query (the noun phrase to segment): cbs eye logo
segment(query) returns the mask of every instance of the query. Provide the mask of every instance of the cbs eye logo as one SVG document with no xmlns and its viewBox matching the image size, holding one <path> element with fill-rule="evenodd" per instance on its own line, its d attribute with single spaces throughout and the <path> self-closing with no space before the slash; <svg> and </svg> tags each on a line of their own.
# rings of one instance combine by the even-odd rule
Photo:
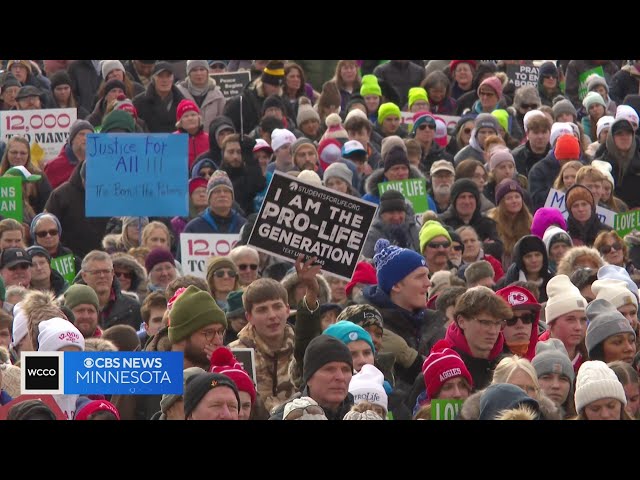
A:
<svg viewBox="0 0 640 480">
<path fill-rule="evenodd" d="M 21 361 L 22 365 L 21 372 L 21 394 L 63 394 L 63 377 L 62 372 L 63 356 L 63 352 L 23 352 Z"/>
</svg>

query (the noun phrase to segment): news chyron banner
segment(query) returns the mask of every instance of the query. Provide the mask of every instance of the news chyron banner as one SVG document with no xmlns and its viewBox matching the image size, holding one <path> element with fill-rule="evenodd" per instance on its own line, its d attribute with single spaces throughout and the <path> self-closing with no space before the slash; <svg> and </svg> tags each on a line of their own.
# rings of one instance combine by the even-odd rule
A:
<svg viewBox="0 0 640 480">
<path fill-rule="evenodd" d="M 249 239 L 248 244 L 263 252 L 285 260 L 295 262 L 299 254 L 304 254 L 306 260 L 314 256 L 324 271 L 347 280 L 351 279 L 376 212 L 377 206 L 373 203 L 317 185 L 303 182 L 293 177 L 275 171 Z"/>
<path fill-rule="evenodd" d="M 55 352 L 21 352 L 21 394 L 67 394 L 90 395 L 106 394 L 146 395 L 183 394 L 183 352 Z"/>
</svg>

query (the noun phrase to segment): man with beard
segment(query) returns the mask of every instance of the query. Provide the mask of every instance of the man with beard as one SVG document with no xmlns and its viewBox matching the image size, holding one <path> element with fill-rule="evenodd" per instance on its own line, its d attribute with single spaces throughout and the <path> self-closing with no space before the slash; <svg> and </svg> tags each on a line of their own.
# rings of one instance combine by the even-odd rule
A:
<svg viewBox="0 0 640 480">
<path fill-rule="evenodd" d="M 426 260 L 427 266 L 431 274 L 443 270 L 451 270 L 456 267 L 449 262 L 449 254 L 452 242 L 450 234 L 442 224 L 434 220 L 426 221 L 422 227 L 419 234 L 420 250 Z"/>
<path fill-rule="evenodd" d="M 451 162 L 447 160 L 439 160 L 434 162 L 430 169 L 431 189 L 428 193 L 428 203 L 430 208 L 438 213 L 443 213 L 449 207 L 451 198 L 451 188 L 455 179 L 455 171 Z"/>
<path fill-rule="evenodd" d="M 94 290 L 90 286 L 79 284 L 75 284 L 68 288 L 64 294 L 64 306 L 68 308 L 74 314 L 76 328 L 80 331 L 85 339 L 93 337 L 101 337 L 102 331 L 98 326 L 99 299 Z"/>
<path fill-rule="evenodd" d="M 247 215 L 253 212 L 253 200 L 258 193 L 265 189 L 266 183 L 265 178 L 256 162 L 251 158 L 247 158 L 246 147 L 244 150 L 239 134 L 233 134 L 228 136 L 223 140 L 221 148 L 222 156 L 222 161 L 221 170 L 225 171 L 232 183 L 236 201 Z M 252 152 L 254 141 L 245 137 L 242 141 L 245 145 L 250 144 L 249 152 Z"/>
<path fill-rule="evenodd" d="M 317 150 L 312 141 L 305 137 L 301 137 L 294 142 L 291 147 L 295 166 L 299 171 L 308 170 L 316 171 L 317 173 L 319 159 Z"/>
<path fill-rule="evenodd" d="M 372 224 L 363 249 L 362 254 L 367 258 L 372 258 L 374 254 L 374 247 L 379 238 L 386 238 L 392 245 L 417 251 L 419 246 L 418 228 L 415 221 L 415 216 L 411 207 L 406 201 L 402 193 L 396 190 L 390 189 L 385 192 L 380 198 L 380 206 L 377 217 Z"/>
</svg>

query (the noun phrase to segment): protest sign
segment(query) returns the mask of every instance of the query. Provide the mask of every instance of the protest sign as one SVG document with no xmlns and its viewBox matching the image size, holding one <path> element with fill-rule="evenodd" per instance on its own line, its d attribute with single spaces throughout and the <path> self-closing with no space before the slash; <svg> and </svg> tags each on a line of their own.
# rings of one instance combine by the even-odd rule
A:
<svg viewBox="0 0 640 480">
<path fill-rule="evenodd" d="M 415 214 L 421 214 L 428 210 L 426 179 L 422 178 L 415 178 L 398 181 L 390 181 L 378 183 L 378 187 L 380 196 L 385 192 L 392 189 L 400 192 L 412 205 Z"/>
<path fill-rule="evenodd" d="M 16 177 L 8 176 L 6 177 L 0 177 L 0 214 L 4 218 L 11 218 L 21 222 L 23 221 L 23 216 L 22 181 L 21 177 Z"/>
<path fill-rule="evenodd" d="M 232 348 L 231 351 L 247 374 L 253 379 L 254 385 L 258 383 L 257 381 L 255 359 L 255 352 L 253 348 Z"/>
<path fill-rule="evenodd" d="M 36 165 L 42 162 L 44 163 L 58 156 L 62 148 L 67 141 L 70 127 L 77 119 L 77 108 L 64 108 L 62 109 L 30 110 L 16 110 L 0 111 L 0 128 L 1 134 L 0 139 L 6 142 L 10 138 L 17 135 L 25 137 L 31 146 L 32 162 Z"/>
<path fill-rule="evenodd" d="M 568 216 L 568 212 L 565 205 L 565 193 L 552 188 L 550 190 L 544 205 L 546 207 L 550 207 L 558 209 L 567 220 Z M 616 214 L 614 211 L 598 206 L 596 209 L 596 213 L 601 222 L 611 227 L 615 227 L 615 218 Z"/>
<path fill-rule="evenodd" d="M 248 244 L 266 253 L 288 261 L 295 262 L 299 254 L 303 254 L 306 260 L 315 256 L 324 271 L 350 281 L 377 209 L 375 204 L 319 186 L 310 184 L 276 171 L 272 178 L 249 239 Z"/>
<path fill-rule="evenodd" d="M 604 70 L 602 66 L 598 66 L 594 68 L 586 71 L 580 74 L 578 78 L 579 82 L 579 91 L 578 89 L 579 100 L 582 101 L 588 92 L 587 87 L 587 79 L 590 75 L 595 74 L 599 75 L 600 77 L 605 78 Z"/>
<path fill-rule="evenodd" d="M 75 259 L 73 254 L 66 255 L 54 258 L 51 259 L 51 268 L 55 270 L 62 275 L 71 285 L 76 275 L 75 266 Z"/>
<path fill-rule="evenodd" d="M 622 237 L 633 231 L 640 231 L 640 210 L 633 210 L 633 211 L 621 213 L 617 213 L 615 216 L 615 224 L 614 228 L 617 233 Z"/>
<path fill-rule="evenodd" d="M 515 88 L 518 88 L 524 86 L 533 86 L 538 87 L 539 67 L 534 66 L 531 62 L 526 64 L 519 64 L 515 65 L 511 64 L 507 65 L 507 70 L 506 72 L 510 82 L 514 84 Z"/>
<path fill-rule="evenodd" d="M 431 418 L 434 420 L 455 420 L 463 404 L 464 400 L 448 399 L 435 399 L 431 401 Z"/>
<path fill-rule="evenodd" d="M 236 245 L 240 238 L 240 234 L 204 234 L 182 233 L 180 237 L 181 264 L 185 275 L 193 275 L 202 278 L 206 278 L 206 265 L 207 259 L 213 256 L 226 256 Z"/>
<path fill-rule="evenodd" d="M 86 157 L 87 164 L 86 181 L 86 217 L 137 216 L 155 216 L 160 217 L 188 215 L 188 150 L 186 134 L 109 134 L 91 134 L 87 136 Z"/>
<path fill-rule="evenodd" d="M 250 81 L 250 72 L 246 71 L 238 71 L 236 72 L 229 72 L 210 74 L 210 77 L 215 80 L 225 99 L 227 100 L 240 94 L 246 85 L 248 85 Z"/>
</svg>

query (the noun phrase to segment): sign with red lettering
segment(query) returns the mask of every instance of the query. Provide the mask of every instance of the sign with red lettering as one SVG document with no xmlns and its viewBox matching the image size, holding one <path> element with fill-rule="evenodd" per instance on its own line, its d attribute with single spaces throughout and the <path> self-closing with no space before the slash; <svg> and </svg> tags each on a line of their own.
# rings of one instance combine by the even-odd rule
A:
<svg viewBox="0 0 640 480">
<path fill-rule="evenodd" d="M 181 258 L 181 262 L 183 269 L 183 273 L 193 275 L 202 278 L 206 278 L 206 263 L 209 258 L 213 256 L 227 256 L 236 245 L 240 238 L 240 234 L 204 234 L 182 233 L 180 236 Z"/>
</svg>

